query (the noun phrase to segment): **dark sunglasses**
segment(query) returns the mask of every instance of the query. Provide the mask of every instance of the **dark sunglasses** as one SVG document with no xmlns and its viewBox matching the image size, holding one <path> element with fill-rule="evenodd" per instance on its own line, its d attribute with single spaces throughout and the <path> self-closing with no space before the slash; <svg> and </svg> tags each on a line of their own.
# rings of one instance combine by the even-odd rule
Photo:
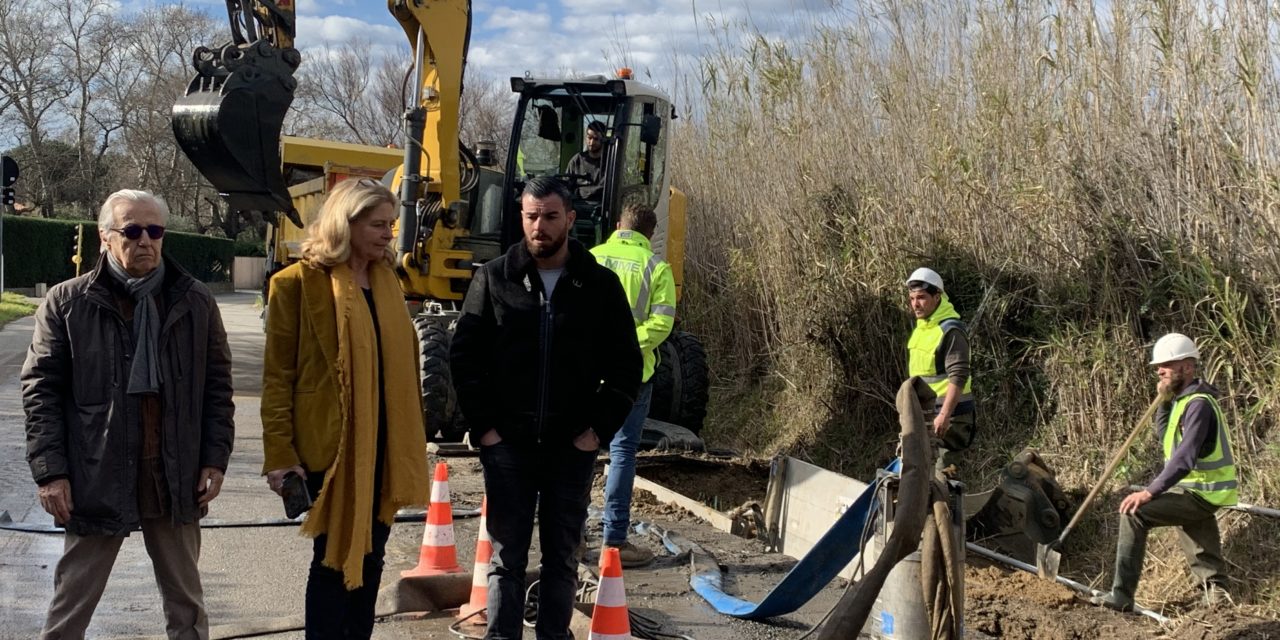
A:
<svg viewBox="0 0 1280 640">
<path fill-rule="evenodd" d="M 154 240 L 160 239 L 165 235 L 166 227 L 159 225 L 148 225 L 144 226 L 135 224 L 129 224 L 122 228 L 115 228 L 110 230 L 122 233 L 128 240 L 136 240 L 140 238 L 144 230 L 150 238 Z"/>
</svg>

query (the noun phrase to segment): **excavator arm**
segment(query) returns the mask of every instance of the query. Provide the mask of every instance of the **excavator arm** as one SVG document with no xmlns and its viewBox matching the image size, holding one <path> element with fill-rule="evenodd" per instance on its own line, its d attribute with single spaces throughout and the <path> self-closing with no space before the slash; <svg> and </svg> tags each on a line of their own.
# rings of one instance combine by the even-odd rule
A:
<svg viewBox="0 0 1280 640">
<path fill-rule="evenodd" d="M 297 84 L 293 76 L 302 58 L 293 45 L 296 26 L 294 0 L 226 0 L 233 39 L 217 47 L 198 47 L 193 56 L 194 77 L 173 108 L 172 126 L 177 142 L 185 154 L 234 210 L 294 212 L 281 169 L 280 133 Z"/>
<path fill-rule="evenodd" d="M 464 265 L 471 253 L 454 249 L 458 237 L 467 233 L 459 221 L 467 216 L 461 194 L 472 187 L 470 178 L 464 180 L 459 153 L 466 153 L 472 177 L 478 163 L 459 143 L 459 116 L 466 57 L 469 44 L 471 21 L 471 0 L 388 0 L 388 9 L 402 27 L 412 46 L 415 73 L 412 98 L 405 115 L 406 127 L 405 161 L 398 175 L 401 210 L 398 223 L 397 257 L 402 287 L 408 295 L 444 300 L 462 297 L 450 282 L 469 279 L 471 270 Z"/>
<path fill-rule="evenodd" d="M 192 62 L 197 73 L 173 108 L 172 127 L 181 149 L 234 210 L 280 211 L 301 227 L 282 170 L 280 137 L 297 83 L 293 75 L 302 59 L 295 47 L 295 0 L 225 0 L 233 38 L 222 46 L 197 48 Z M 402 205 L 397 227 L 398 271 L 406 296 L 442 300 L 459 300 L 465 288 L 456 285 L 470 278 L 470 252 L 456 249 L 458 239 L 466 234 L 467 203 L 462 196 L 477 184 L 479 164 L 472 153 L 459 145 L 459 112 L 471 21 L 471 0 L 388 0 L 388 9 L 404 30 L 411 46 L 414 75 L 411 100 L 405 112 L 405 160 L 395 179 Z"/>
</svg>

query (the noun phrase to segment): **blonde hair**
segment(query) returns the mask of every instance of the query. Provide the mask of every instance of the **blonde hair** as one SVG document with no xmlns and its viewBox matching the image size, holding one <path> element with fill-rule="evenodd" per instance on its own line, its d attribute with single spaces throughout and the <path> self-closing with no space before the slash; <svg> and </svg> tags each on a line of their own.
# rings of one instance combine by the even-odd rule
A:
<svg viewBox="0 0 1280 640">
<path fill-rule="evenodd" d="M 302 259 L 313 266 L 333 266 L 347 261 L 350 256 L 350 224 L 381 204 L 389 203 L 395 208 L 399 202 L 390 190 L 374 179 L 352 179 L 342 180 L 331 190 L 317 217 L 308 227 L 308 236 L 301 244 Z M 394 264 L 394 251 L 388 246 L 386 256 L 387 264 Z"/>
</svg>

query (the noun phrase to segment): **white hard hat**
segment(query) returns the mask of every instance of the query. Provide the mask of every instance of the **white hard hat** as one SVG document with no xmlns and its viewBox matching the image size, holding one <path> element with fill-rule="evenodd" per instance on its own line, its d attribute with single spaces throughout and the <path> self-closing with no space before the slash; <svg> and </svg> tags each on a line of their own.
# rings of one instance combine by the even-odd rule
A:
<svg viewBox="0 0 1280 640">
<path fill-rule="evenodd" d="M 933 286 L 940 290 L 944 290 L 943 281 L 940 275 L 931 269 L 922 267 L 914 271 L 907 280 L 908 287 L 911 282 L 923 282 Z"/>
<path fill-rule="evenodd" d="M 1201 356 L 1194 341 L 1185 335 L 1178 333 L 1169 333 L 1158 339 L 1153 347 L 1150 365 L 1157 365 L 1190 358 L 1198 360 Z"/>
</svg>

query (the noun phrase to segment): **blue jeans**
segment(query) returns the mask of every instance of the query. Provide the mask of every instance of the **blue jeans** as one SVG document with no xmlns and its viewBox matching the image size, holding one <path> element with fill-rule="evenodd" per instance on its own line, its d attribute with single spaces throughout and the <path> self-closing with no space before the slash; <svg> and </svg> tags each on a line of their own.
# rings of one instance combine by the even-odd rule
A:
<svg viewBox="0 0 1280 640">
<path fill-rule="evenodd" d="M 630 514 L 636 466 L 636 455 L 644 424 L 648 414 L 652 395 L 652 383 L 646 383 L 641 386 L 631 412 L 610 443 L 610 467 L 605 489 L 604 528 L 604 544 L 611 546 L 620 546 L 626 542 L 630 523 Z"/>
</svg>

